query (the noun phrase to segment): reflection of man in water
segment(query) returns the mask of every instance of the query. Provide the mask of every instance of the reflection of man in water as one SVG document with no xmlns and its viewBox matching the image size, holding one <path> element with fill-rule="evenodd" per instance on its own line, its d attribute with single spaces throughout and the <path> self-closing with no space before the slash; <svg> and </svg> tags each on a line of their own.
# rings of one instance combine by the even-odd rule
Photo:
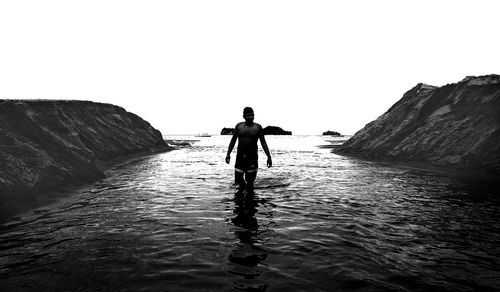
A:
<svg viewBox="0 0 500 292">
<path fill-rule="evenodd" d="M 271 168 L 272 164 L 271 155 L 264 137 L 263 130 L 261 125 L 253 122 L 254 118 L 254 114 L 253 109 L 249 107 L 244 107 L 243 116 L 246 122 L 241 122 L 236 125 L 232 138 L 229 145 L 227 155 L 225 159 L 229 165 L 230 159 L 230 155 L 233 149 L 237 139 L 238 139 L 238 143 L 235 167 L 235 183 L 240 187 L 244 187 L 246 179 L 246 184 L 249 189 L 252 189 L 257 174 L 258 166 L 258 150 L 257 141 L 260 140 L 262 147 L 268 158 L 267 161 L 267 166 Z M 245 173 L 245 179 L 242 177 Z"/>
<path fill-rule="evenodd" d="M 252 192 L 247 196 L 240 196 L 241 192 L 236 193 L 234 199 L 235 205 L 234 214 L 237 215 L 233 218 L 231 220 L 234 225 L 242 228 L 235 231 L 235 233 L 242 243 L 247 243 L 251 244 L 255 242 L 257 233 L 259 227 L 257 219 L 255 215 L 257 212 L 258 202 L 256 198 L 254 193 Z"/>
<path fill-rule="evenodd" d="M 260 227 L 256 215 L 259 204 L 263 200 L 256 197 L 254 192 L 245 192 L 245 190 L 239 190 L 234 197 L 234 211 L 235 217 L 231 218 L 233 225 L 237 227 L 234 232 L 240 243 L 235 244 L 228 258 L 229 262 L 228 268 L 230 273 L 235 275 L 242 276 L 242 278 L 236 279 L 234 283 L 238 290 L 249 291 L 265 291 L 268 285 L 261 280 L 256 279 L 261 275 L 262 269 L 258 267 L 268 256 L 265 250 L 261 248 L 264 243 L 262 236 L 267 238 L 269 230 L 266 226 Z M 242 196 L 243 192 L 247 195 Z M 252 279 L 250 283 L 248 279 Z"/>
</svg>

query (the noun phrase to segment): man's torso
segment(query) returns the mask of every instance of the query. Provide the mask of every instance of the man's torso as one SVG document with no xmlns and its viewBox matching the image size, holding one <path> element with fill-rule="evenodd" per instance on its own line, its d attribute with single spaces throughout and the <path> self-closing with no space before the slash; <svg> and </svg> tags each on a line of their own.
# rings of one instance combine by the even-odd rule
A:
<svg viewBox="0 0 500 292">
<path fill-rule="evenodd" d="M 247 125 L 244 121 L 236 125 L 236 131 L 238 139 L 238 152 L 245 152 L 249 154 L 257 154 L 257 142 L 261 133 L 262 128 L 259 124 L 255 123 L 251 125 Z"/>
</svg>

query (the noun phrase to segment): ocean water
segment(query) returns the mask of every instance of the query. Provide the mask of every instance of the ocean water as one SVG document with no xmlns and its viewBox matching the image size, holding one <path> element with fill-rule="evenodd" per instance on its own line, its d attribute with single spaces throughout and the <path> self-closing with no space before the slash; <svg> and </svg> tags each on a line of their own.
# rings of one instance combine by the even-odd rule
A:
<svg viewBox="0 0 500 292">
<path fill-rule="evenodd" d="M 180 145 L 178 150 L 129 160 L 110 168 L 105 179 L 76 191 L 70 198 L 55 206 L 42 208 L 0 226 L 0 291 L 341 291 L 498 291 L 500 287 L 500 192 L 480 182 L 468 181 L 443 174 L 386 163 L 372 162 L 336 155 L 327 147 L 317 147 L 341 142 L 319 136 L 268 136 L 267 140 L 273 156 L 274 167 L 266 169 L 264 152 L 260 152 L 260 167 L 254 192 L 239 192 L 232 186 L 235 151 L 230 166 L 224 160 L 230 136 L 207 137 L 165 137 Z"/>
</svg>

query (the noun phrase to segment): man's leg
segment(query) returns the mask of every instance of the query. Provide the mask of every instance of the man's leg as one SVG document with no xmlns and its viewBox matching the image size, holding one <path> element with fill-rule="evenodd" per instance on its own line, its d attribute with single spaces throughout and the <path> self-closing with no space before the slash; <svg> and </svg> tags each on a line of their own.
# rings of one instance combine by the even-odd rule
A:
<svg viewBox="0 0 500 292">
<path fill-rule="evenodd" d="M 245 179 L 246 179 L 247 187 L 248 189 L 253 190 L 254 186 L 254 182 L 256 178 L 257 174 L 257 171 L 253 171 L 249 172 L 246 172 Z"/>
<path fill-rule="evenodd" d="M 235 170 L 235 183 L 237 186 L 238 187 L 243 187 L 245 186 L 244 173 L 239 171 Z"/>
</svg>

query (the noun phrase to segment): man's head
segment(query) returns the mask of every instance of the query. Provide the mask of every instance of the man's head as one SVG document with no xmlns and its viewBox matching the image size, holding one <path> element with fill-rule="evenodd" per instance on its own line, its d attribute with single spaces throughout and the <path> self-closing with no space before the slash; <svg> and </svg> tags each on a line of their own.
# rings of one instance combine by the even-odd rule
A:
<svg viewBox="0 0 500 292">
<path fill-rule="evenodd" d="M 250 107 L 245 107 L 243 111 L 243 117 L 247 123 L 249 123 L 253 122 L 254 117 L 254 113 L 252 108 Z"/>
</svg>

